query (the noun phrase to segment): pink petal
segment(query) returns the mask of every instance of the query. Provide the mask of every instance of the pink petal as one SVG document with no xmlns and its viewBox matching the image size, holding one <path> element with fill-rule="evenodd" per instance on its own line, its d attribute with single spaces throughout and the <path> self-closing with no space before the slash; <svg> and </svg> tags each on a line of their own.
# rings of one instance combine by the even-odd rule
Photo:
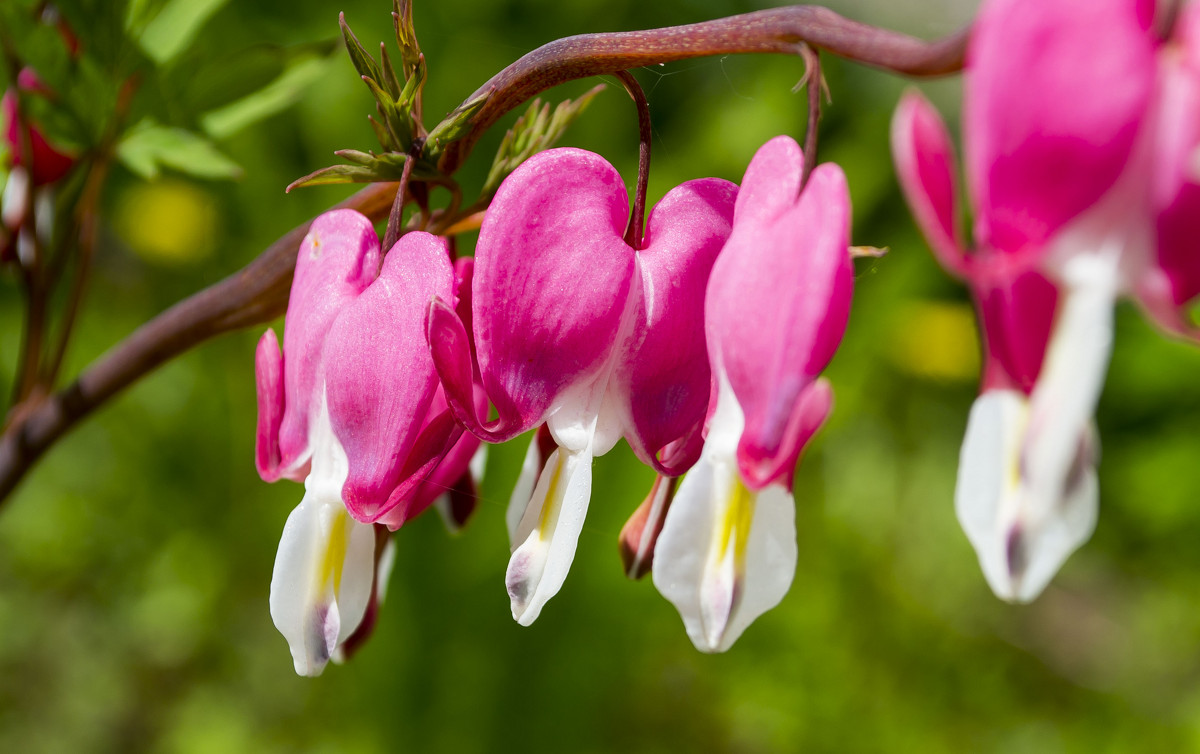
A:
<svg viewBox="0 0 1200 754">
<path fill-rule="evenodd" d="M 286 476 L 293 467 L 306 463 L 309 453 L 309 421 L 320 400 L 322 350 L 328 333 L 339 313 L 375 279 L 379 263 L 379 241 L 369 219 L 354 210 L 336 210 L 317 217 L 303 241 L 298 255 L 285 322 L 283 348 L 286 367 L 284 375 L 285 411 L 279 431 L 280 461 Z"/>
<path fill-rule="evenodd" d="M 424 335 L 424 321 L 430 302 L 435 296 L 452 298 L 453 272 L 444 239 L 420 231 L 405 234 L 387 256 L 377 280 L 343 310 L 329 332 L 324 354 L 327 399 L 332 426 L 349 459 L 349 473 L 343 488 L 343 502 L 354 517 L 363 522 L 375 521 L 401 502 L 392 497 L 398 486 L 417 474 L 416 484 L 432 469 L 430 456 L 445 453 L 450 427 L 440 429 L 441 437 L 423 439 L 423 424 L 438 384 Z"/>
<path fill-rule="evenodd" d="M 685 182 L 668 193 L 650 214 L 643 250 L 638 253 L 643 292 L 638 303 L 633 333 L 623 346 L 624 353 L 614 372 L 631 418 L 625 436 L 640 459 L 665 475 L 680 475 L 699 458 L 701 430 L 708 406 L 711 382 L 704 332 L 696 323 L 703 321 L 705 292 L 713 265 L 730 232 L 737 185 L 716 178 Z M 684 450 L 660 461 L 659 453 L 674 443 Z"/>
<path fill-rule="evenodd" d="M 1051 332 L 1058 299 L 1057 287 L 1040 273 L 1033 271 L 1004 271 L 987 276 L 978 274 L 972 282 L 983 333 L 985 363 L 982 389 L 1016 389 L 1026 394 L 1030 393 L 1040 372 Z M 1005 259 L 992 257 L 1002 266 Z"/>
<path fill-rule="evenodd" d="M 1146 4 L 1133 0 L 997 0 L 987 3 L 975 23 L 969 50 L 964 105 L 965 152 L 970 192 L 977 210 L 976 233 L 979 244 L 1010 252 L 1040 246 L 1063 225 L 1097 201 L 1111 187 L 1126 166 L 1154 88 L 1156 41 L 1146 30 Z"/>
<path fill-rule="evenodd" d="M 919 226 L 939 261 L 948 272 L 963 275 L 967 259 L 961 242 L 960 211 L 958 206 L 957 167 L 954 147 L 940 115 L 918 90 L 912 89 L 904 94 L 893 118 L 891 133 L 892 150 L 900 183 Z"/>
<path fill-rule="evenodd" d="M 281 475 L 280 464 L 279 429 L 284 411 L 283 359 L 274 330 L 269 328 L 260 339 L 256 349 L 255 362 L 256 389 L 258 409 L 256 433 L 256 468 L 262 479 L 268 482 L 276 481 Z"/>
<path fill-rule="evenodd" d="M 746 418 L 738 450 L 739 463 L 749 480 L 760 481 L 795 462 L 797 420 L 793 417 L 800 395 L 833 357 L 847 323 L 854 277 L 848 250 L 850 202 L 844 176 L 839 167 L 829 164 L 816 167 L 798 201 L 791 195 L 795 182 L 783 179 L 770 186 L 759 183 L 787 173 L 779 167 L 783 165 L 799 175 L 802 159 L 798 145 L 783 136 L 761 148 L 749 167 L 739 197 L 739 208 L 731 238 L 715 264 L 708 292 L 705 321 L 713 369 L 723 369 Z M 740 202 L 748 190 L 768 206 L 782 207 L 777 213 L 743 212 Z"/>
<path fill-rule="evenodd" d="M 1154 164 L 1153 205 L 1156 213 L 1157 257 L 1152 280 L 1142 282 L 1143 302 L 1161 325 L 1173 333 L 1196 335 L 1196 329 L 1178 309 L 1200 293 L 1200 179 L 1195 172 L 1196 157 L 1200 149 L 1200 6 L 1189 4 L 1182 11 L 1176 28 L 1181 57 L 1166 57 L 1158 103 L 1158 125 Z"/>
<path fill-rule="evenodd" d="M 469 465 L 482 442 L 470 432 L 463 432 L 428 477 L 424 479 L 416 491 L 413 500 L 406 513 L 406 518 L 411 518 L 423 511 L 439 497 L 452 491 L 465 474 L 469 480 Z M 443 390 L 439 389 L 431 404 L 429 412 L 431 419 L 446 411 L 448 407 Z M 476 410 L 481 413 L 487 410 L 486 400 L 480 389 L 476 394 Z"/>
<path fill-rule="evenodd" d="M 542 421 L 561 391 L 595 373 L 608 357 L 618 331 L 634 275 L 634 252 L 622 239 L 628 215 L 628 199 L 620 175 L 602 157 L 582 150 L 565 148 L 545 151 L 527 161 L 503 182 L 483 222 L 475 256 L 474 329 L 479 366 L 486 392 L 498 411 L 498 421 L 485 427 L 491 439 L 509 439 Z M 463 396 L 463 390 L 446 388 L 452 405 Z"/>
</svg>

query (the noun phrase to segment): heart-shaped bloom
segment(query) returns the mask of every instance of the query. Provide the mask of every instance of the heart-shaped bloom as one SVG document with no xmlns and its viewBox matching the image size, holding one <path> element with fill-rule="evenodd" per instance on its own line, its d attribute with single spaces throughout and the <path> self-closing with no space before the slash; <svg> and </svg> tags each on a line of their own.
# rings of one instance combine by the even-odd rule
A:
<svg viewBox="0 0 1200 754">
<path fill-rule="evenodd" d="M 376 522 L 396 528 L 433 501 L 419 492 L 459 434 L 448 411 L 433 406 L 439 385 L 424 339 L 425 312 L 434 296 L 454 301 L 454 274 L 444 240 L 422 232 L 404 235 L 380 265 L 379 241 L 368 219 L 356 212 L 338 209 L 315 220 L 300 249 L 286 319 L 282 354 L 271 330 L 260 341 L 256 359 L 259 411 L 256 462 L 263 479 L 304 479 L 306 494 L 285 525 L 271 586 L 271 616 L 289 643 L 298 674 L 314 675 L 358 627 L 369 604 L 376 575 Z"/>
<path fill-rule="evenodd" d="M 781 135 L 761 147 L 747 169 L 737 200 L 732 233 L 713 269 L 707 292 L 704 323 L 717 396 L 699 462 L 679 484 L 654 551 L 653 579 L 658 590 L 678 608 L 694 646 L 706 652 L 725 651 L 756 617 L 778 604 L 791 585 L 797 557 L 792 478 L 801 450 L 828 416 L 832 406 L 832 388 L 819 376 L 839 345 L 848 320 L 854 278 L 849 247 L 850 200 L 843 172 L 834 164 L 818 165 L 801 191 L 803 156 L 795 140 Z"/>
<path fill-rule="evenodd" d="M 983 390 L 972 409 L 962 450 L 956 494 L 957 513 L 993 590 L 1005 600 L 1035 599 L 1068 556 L 1090 536 L 1096 522 L 1098 441 L 1091 422 L 1111 352 L 1113 303 L 1120 294 L 1135 294 L 1158 321 L 1177 334 L 1189 331 L 1179 308 L 1200 291 L 1200 257 L 1194 241 L 1200 231 L 1200 188 L 1186 158 L 1200 142 L 1200 79 L 1197 75 L 1197 5 L 1189 5 L 1166 46 L 1150 31 L 1154 3 L 1141 0 L 997 0 L 986 4 L 975 25 L 969 48 L 964 113 L 968 190 L 976 211 L 975 253 L 966 253 L 960 232 L 953 146 L 937 111 L 915 92 L 902 99 L 893 123 L 892 139 L 898 174 L 916 218 L 943 267 L 967 280 L 975 298 L 986 346 Z"/>
<path fill-rule="evenodd" d="M 714 178 L 687 182 L 669 192 L 651 212 L 641 248 L 632 248 L 623 239 L 629 214 L 628 196 L 618 172 L 602 158 L 586 151 L 564 148 L 540 152 L 511 174 L 500 187 L 483 222 L 476 252 L 472 331 L 480 382 L 498 417 L 490 422 L 474 402 L 471 343 L 466 326 L 449 306 L 438 301 L 430 310 L 428 339 L 452 410 L 469 431 L 490 442 L 504 441 L 545 422 L 556 447 L 529 463 L 509 515 L 513 552 L 506 577 L 514 618 L 527 626 L 562 585 L 572 560 L 590 497 L 592 458 L 608 451 L 624 435 L 640 459 L 664 473 L 681 474 L 697 457 L 710 388 L 703 332 L 698 328 L 709 271 L 728 234 L 736 186 Z"/>
</svg>

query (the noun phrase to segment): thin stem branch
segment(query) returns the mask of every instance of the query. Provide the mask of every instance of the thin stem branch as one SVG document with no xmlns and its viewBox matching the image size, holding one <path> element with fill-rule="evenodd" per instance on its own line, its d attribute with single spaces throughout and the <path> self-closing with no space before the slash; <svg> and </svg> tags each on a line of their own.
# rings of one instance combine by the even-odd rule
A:
<svg viewBox="0 0 1200 754">
<path fill-rule="evenodd" d="M 859 63 L 914 77 L 939 76 L 959 71 L 963 66 L 968 29 L 932 42 L 853 21 L 822 7 L 801 5 L 764 10 L 695 24 L 641 31 L 578 35 L 554 41 L 530 52 L 497 74 L 463 102 L 469 102 L 490 93 L 488 101 L 477 111 L 468 135 L 448 146 L 439 163 L 443 173 L 452 174 L 462 164 L 480 137 L 503 115 L 550 87 L 576 79 L 690 58 L 741 53 L 796 53 L 798 43 L 805 43 Z"/>
<path fill-rule="evenodd" d="M 636 250 L 642 249 L 645 214 L 646 198 L 651 151 L 652 128 L 648 102 L 642 88 L 633 76 L 627 71 L 618 71 L 615 75 L 621 82 L 634 101 L 637 109 L 639 132 L 639 157 L 637 181 L 632 211 L 624 237 L 626 243 Z"/>
<path fill-rule="evenodd" d="M 817 161 L 819 122 L 821 111 L 821 99 L 823 84 L 820 62 L 819 51 L 805 44 L 801 53 L 806 65 L 805 77 L 803 82 L 807 88 L 808 109 L 805 139 L 803 148 L 804 160 L 801 181 L 801 190 L 806 185 L 808 178 L 815 166 Z"/>
<path fill-rule="evenodd" d="M 273 319 L 285 312 L 299 246 L 311 223 L 305 223 L 281 237 L 242 270 L 180 302 L 137 329 L 91 365 L 69 386 L 45 399 L 10 424 L 0 438 L 0 504 L 7 497 L 42 453 L 86 415 L 122 389 L 167 361 L 213 336 Z M 340 204 L 338 208 L 353 208 L 376 222 L 386 216 L 392 203 L 396 183 L 372 184 Z"/>
<path fill-rule="evenodd" d="M 78 232 L 77 240 L 79 253 L 71 288 L 56 343 L 43 369 L 40 380 L 47 390 L 52 390 L 62 365 L 89 276 L 99 228 L 98 208 L 101 190 L 107 171 L 107 160 L 103 158 L 90 167 L 78 207 L 76 221 L 71 224 L 70 232 Z"/>
<path fill-rule="evenodd" d="M 382 247 L 384 254 L 388 253 L 402 234 L 402 224 L 403 208 L 406 202 L 414 158 L 411 152 L 405 160 L 400 180 L 391 207 Z"/>
</svg>

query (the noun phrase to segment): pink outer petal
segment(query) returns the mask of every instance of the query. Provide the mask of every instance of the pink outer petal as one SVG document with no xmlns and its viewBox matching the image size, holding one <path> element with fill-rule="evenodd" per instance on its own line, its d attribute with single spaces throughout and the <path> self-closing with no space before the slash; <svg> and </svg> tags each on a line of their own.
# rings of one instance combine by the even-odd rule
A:
<svg viewBox="0 0 1200 754">
<path fill-rule="evenodd" d="M 850 201 L 844 175 L 835 164 L 817 166 L 798 201 L 792 193 L 796 182 L 777 178 L 801 171 L 802 157 L 798 146 L 788 137 L 778 137 L 761 148 L 749 166 L 741 191 L 732 235 L 714 267 L 707 295 L 705 322 L 713 370 L 723 369 L 746 418 L 738 449 L 739 467 L 755 486 L 795 459 L 796 406 L 801 394 L 832 358 L 848 322 L 853 276 L 848 248 Z M 777 211 L 767 212 L 741 203 L 747 192 Z"/>
<path fill-rule="evenodd" d="M 462 432 L 457 440 L 432 472 L 418 487 L 406 517 L 411 518 L 422 512 L 439 497 L 452 491 L 464 476 L 469 477 L 469 464 L 482 443 L 479 439 L 469 432 Z M 437 415 L 447 410 L 447 405 L 443 391 L 438 390 L 431 407 L 430 413 Z M 477 391 L 478 397 L 476 407 L 481 411 L 486 411 L 486 401 L 481 391 Z"/>
<path fill-rule="evenodd" d="M 1010 271 L 1003 269 L 1005 259 L 993 257 L 999 270 L 991 271 L 981 264 L 972 282 L 983 335 L 985 365 L 981 390 L 1000 389 L 1017 389 L 1028 395 L 1032 390 L 1041 368 L 1053 324 L 1058 296 L 1057 287 L 1040 273 L 1033 271 Z"/>
<path fill-rule="evenodd" d="M 918 90 L 913 89 L 904 94 L 894 116 L 891 131 L 891 144 L 897 172 L 903 190 L 919 226 L 938 260 L 947 271 L 962 276 L 968 263 L 961 240 L 960 210 L 958 206 L 957 169 L 954 147 L 940 115 Z"/>
<path fill-rule="evenodd" d="M 1156 213 L 1157 256 L 1155 268 L 1141 285 L 1143 303 L 1162 325 L 1172 332 L 1196 336 L 1196 330 L 1177 309 L 1200 293 L 1200 180 L 1195 172 L 1197 155 L 1200 148 L 1200 6 L 1193 3 L 1183 9 L 1176 28 L 1178 49 L 1171 49 L 1164 57 L 1163 75 L 1157 105 L 1158 126 L 1154 163 L 1153 207 Z"/>
<path fill-rule="evenodd" d="M 333 431 L 346 452 L 350 470 L 343 488 L 343 502 L 357 520 L 372 523 L 402 501 L 393 495 L 401 484 L 416 476 L 415 485 L 431 471 L 430 456 L 441 457 L 450 441 L 450 426 L 422 426 L 439 383 L 424 338 L 424 320 L 431 298 L 453 296 L 453 273 L 444 239 L 420 231 L 404 235 L 387 256 L 378 279 L 343 310 L 330 330 L 324 351 L 326 393 Z"/>
<path fill-rule="evenodd" d="M 327 335 L 337 316 L 375 279 L 379 265 L 379 241 L 369 219 L 354 210 L 336 210 L 322 215 L 314 221 L 299 250 L 285 322 L 283 349 L 286 367 L 284 375 L 285 395 L 285 411 L 279 432 L 280 462 L 286 475 L 289 469 L 306 462 L 309 451 L 309 419 L 320 401 L 322 350 Z"/>
<path fill-rule="evenodd" d="M 965 152 L 970 192 L 977 210 L 976 233 L 979 244 L 1010 252 L 1041 246 L 1052 234 L 1107 192 L 1125 168 L 1154 87 L 1156 41 L 1146 30 L 1147 3 L 1136 0 L 996 0 L 986 4 L 976 21 L 970 43 L 964 105 Z"/>
<path fill-rule="evenodd" d="M 30 171 L 32 185 L 36 187 L 55 182 L 65 176 L 74 163 L 74 158 L 50 145 L 36 127 L 30 126 L 29 131 L 29 143 L 32 160 Z M 23 138 L 17 116 L 17 93 L 11 90 L 6 92 L 0 104 L 0 109 L 5 124 L 4 133 L 13 165 L 23 165 L 25 161 Z M 24 91 L 45 95 L 51 94 L 42 84 L 31 68 L 24 68 L 19 72 L 17 82 L 19 88 Z"/>
<path fill-rule="evenodd" d="M 595 374 L 611 352 L 631 288 L 636 256 L 622 238 L 628 214 L 628 199 L 620 176 L 602 157 L 577 149 L 552 149 L 533 156 L 504 181 L 484 219 L 476 252 L 473 314 L 475 339 L 482 381 L 499 417 L 490 425 L 468 417 L 466 388 L 448 384 L 463 375 L 461 346 L 467 341 L 442 328 L 455 329 L 446 312 L 431 314 L 430 338 L 451 405 L 470 430 L 491 441 L 509 439 L 543 420 L 562 390 Z"/>
<path fill-rule="evenodd" d="M 702 446 L 700 435 L 709 400 L 711 377 L 703 328 L 696 325 L 703 320 L 705 292 L 712 267 L 730 232 L 737 185 L 718 179 L 688 181 L 669 192 L 650 214 L 643 251 L 638 252 L 644 294 L 639 301 L 633 333 L 623 345 L 624 353 L 614 373 L 626 401 L 629 420 L 626 437 L 638 458 L 665 475 L 677 476 L 695 464 Z M 658 454 L 674 442 L 680 450 L 660 460 Z"/>
<path fill-rule="evenodd" d="M 260 339 L 256 349 L 255 363 L 256 388 L 258 411 L 256 433 L 256 468 L 263 481 L 273 482 L 280 478 L 279 428 L 284 412 L 283 359 L 274 330 L 269 328 Z"/>
<path fill-rule="evenodd" d="M 777 454 L 763 462 L 752 464 L 739 461 L 739 467 L 748 485 L 754 489 L 762 489 L 774 482 L 784 485 L 789 491 L 793 488 L 794 472 L 801 454 L 807 444 L 828 419 L 833 407 L 833 391 L 827 379 L 819 378 L 802 390 L 793 408 L 784 437 L 785 443 Z"/>
</svg>

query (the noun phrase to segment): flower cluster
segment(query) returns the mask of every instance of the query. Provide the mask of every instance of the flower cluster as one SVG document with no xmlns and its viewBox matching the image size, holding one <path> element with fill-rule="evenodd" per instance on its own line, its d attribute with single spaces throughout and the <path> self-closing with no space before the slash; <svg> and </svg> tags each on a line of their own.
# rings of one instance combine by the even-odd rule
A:
<svg viewBox="0 0 1200 754">
<path fill-rule="evenodd" d="M 1092 421 L 1111 351 L 1113 306 L 1118 296 L 1130 295 L 1170 334 L 1197 338 L 1181 309 L 1200 292 L 1200 151 L 1200 4 L 1184 5 L 1168 40 L 1155 31 L 1154 2 L 1139 0 L 996 0 L 985 5 L 975 25 L 968 54 L 964 109 L 967 187 L 975 212 L 975 253 L 966 253 L 960 231 L 953 147 L 938 113 L 918 94 L 906 95 L 895 115 L 892 138 L 899 176 L 919 224 L 943 267 L 967 281 L 975 299 L 986 347 L 982 392 L 971 411 L 960 463 L 956 496 L 957 514 L 994 592 L 1005 600 L 1030 601 L 1041 592 L 1066 558 L 1090 536 L 1097 518 L 1099 442 Z"/>
<path fill-rule="evenodd" d="M 623 439 L 659 476 L 620 535 L 628 575 L 652 573 L 655 587 L 678 609 L 692 643 L 704 652 L 724 651 L 790 588 L 797 560 L 792 481 L 802 451 L 832 411 L 832 388 L 821 376 L 847 326 L 853 285 L 847 181 L 836 164 L 812 166 L 793 139 L 778 136 L 756 153 L 740 186 L 718 179 L 691 180 L 670 191 L 652 210 L 643 233 L 618 172 L 596 154 L 570 148 L 546 150 L 526 160 L 500 186 L 482 223 L 474 258 L 455 261 L 444 239 L 412 231 L 385 251 L 364 216 L 341 210 L 318 217 L 300 249 L 281 351 L 271 330 L 260 341 L 257 357 L 259 408 L 257 463 L 262 478 L 304 480 L 306 493 L 284 528 L 271 589 L 271 611 L 301 674 L 317 674 L 328 659 L 343 656 L 369 631 L 387 580 L 388 533 L 435 503 L 455 527 L 471 513 L 481 448 L 530 432 L 530 445 L 506 515 L 511 548 L 505 581 L 514 620 L 530 625 L 564 584 L 591 499 L 592 462 Z M 967 192 L 974 209 L 974 251 L 963 241 L 954 148 L 937 111 L 916 92 L 903 97 L 891 136 L 900 182 L 939 262 L 967 283 L 976 302 L 986 357 L 981 391 L 969 415 L 955 493 L 958 516 L 994 592 L 1006 600 L 1033 600 L 1096 525 L 1099 441 L 1092 421 L 1111 350 L 1113 307 L 1119 296 L 1132 296 L 1168 333 L 1196 339 L 1184 308 L 1200 291 L 1200 4 L 1157 17 L 1153 0 L 989 0 L 970 36 L 964 112 Z"/>
<path fill-rule="evenodd" d="M 796 559 L 791 482 L 797 457 L 831 410 L 831 389 L 818 375 L 835 351 L 847 322 L 852 284 L 848 193 L 840 168 L 820 165 L 802 189 L 803 157 L 796 142 L 781 136 L 759 150 L 740 188 L 718 178 L 691 181 L 674 188 L 655 206 L 633 246 L 628 243 L 629 199 L 618 173 L 598 155 L 570 148 L 547 150 L 526 161 L 500 187 L 483 222 L 475 256 L 452 264 L 445 240 L 420 232 L 406 233 L 384 257 L 367 218 L 346 209 L 318 217 L 300 248 L 281 349 L 272 330 L 260 340 L 256 362 L 259 403 L 257 466 L 262 478 L 303 480 L 307 491 L 284 528 L 271 589 L 271 615 L 291 646 L 297 672 L 311 675 L 349 648 L 381 595 L 388 561 L 386 528 L 395 529 L 430 505 L 443 489 L 470 491 L 470 462 L 481 442 L 502 442 L 536 429 L 507 517 L 513 552 L 505 578 L 515 620 L 528 626 L 565 582 L 590 499 L 592 461 L 624 437 L 641 460 L 671 480 L 693 469 L 680 486 L 660 484 L 653 524 L 638 528 L 637 555 L 662 593 L 676 605 L 696 646 L 708 651 L 725 650 L 754 618 L 780 601 L 789 586 Z"/>
</svg>

